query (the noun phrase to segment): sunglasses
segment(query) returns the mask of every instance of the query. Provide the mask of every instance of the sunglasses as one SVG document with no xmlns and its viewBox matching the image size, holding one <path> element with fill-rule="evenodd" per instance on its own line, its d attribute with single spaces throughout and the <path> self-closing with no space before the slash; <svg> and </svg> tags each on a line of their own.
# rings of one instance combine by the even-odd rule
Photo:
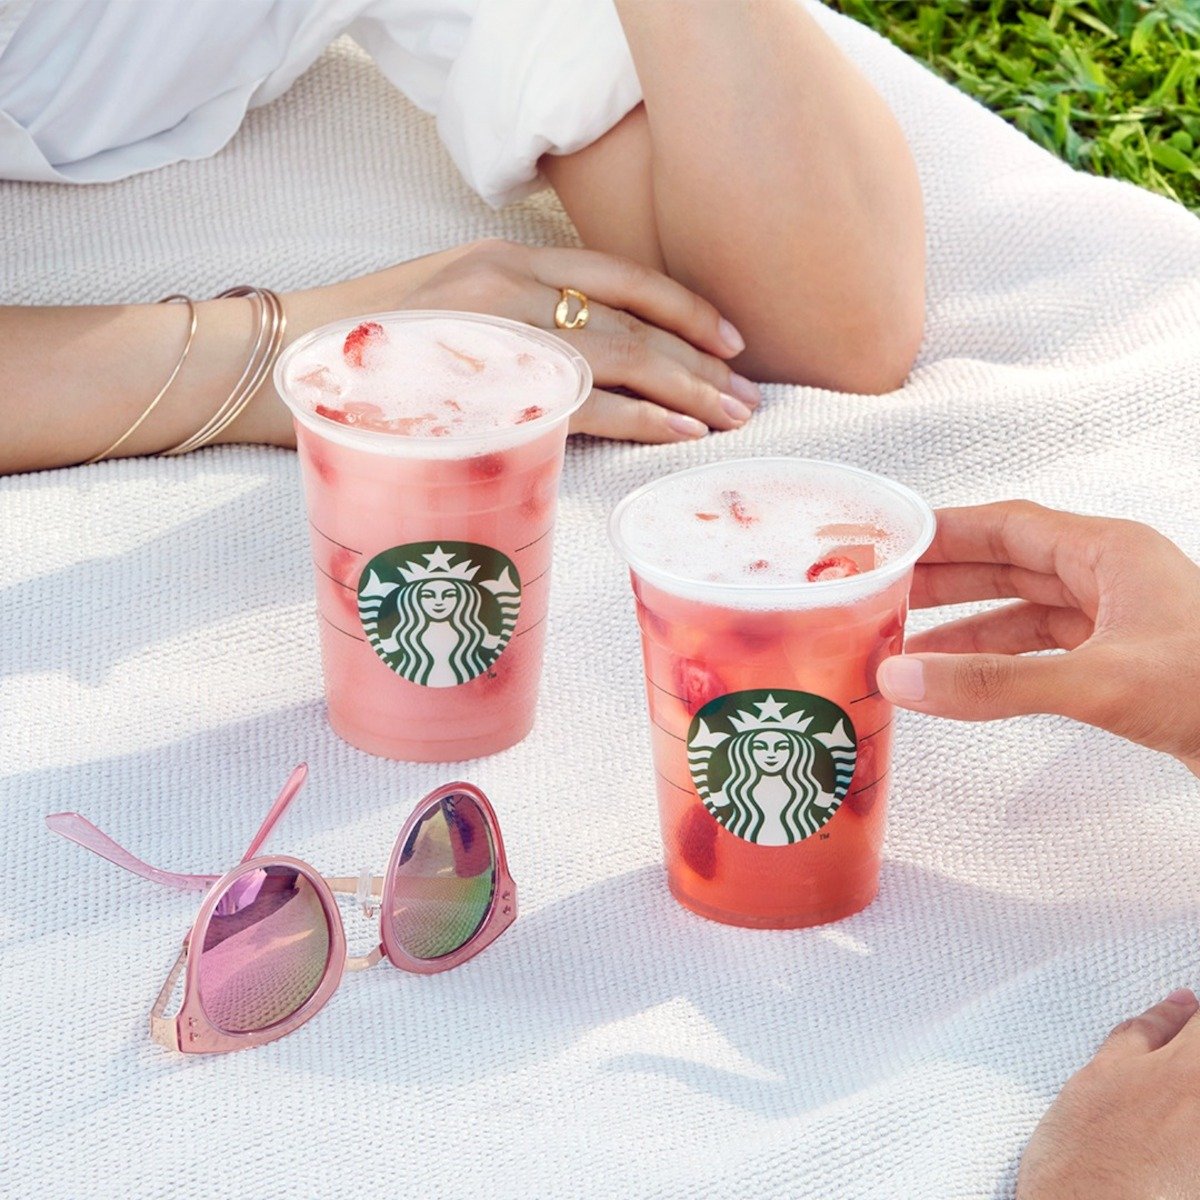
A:
<svg viewBox="0 0 1200 1200">
<path fill-rule="evenodd" d="M 471 784 L 455 782 L 436 789 L 419 803 L 398 834 L 385 876 L 326 878 L 298 858 L 258 854 L 260 847 L 305 782 L 308 767 L 302 763 L 291 774 L 240 862 L 221 876 L 176 874 L 145 864 L 76 812 L 47 815 L 47 828 L 145 879 L 179 890 L 208 892 L 150 1014 L 151 1037 L 160 1044 L 185 1053 L 225 1052 L 268 1043 L 299 1028 L 321 1009 L 339 985 L 344 971 L 365 969 L 386 958 L 399 969 L 424 974 L 446 971 L 472 958 L 499 937 L 517 918 L 516 886 L 508 870 L 498 822 L 487 796 Z M 368 918 L 380 914 L 381 943 L 364 957 L 347 957 L 345 933 L 335 894 L 355 895 Z M 187 971 L 180 1012 L 169 1018 L 165 1010 L 183 971 Z"/>
</svg>

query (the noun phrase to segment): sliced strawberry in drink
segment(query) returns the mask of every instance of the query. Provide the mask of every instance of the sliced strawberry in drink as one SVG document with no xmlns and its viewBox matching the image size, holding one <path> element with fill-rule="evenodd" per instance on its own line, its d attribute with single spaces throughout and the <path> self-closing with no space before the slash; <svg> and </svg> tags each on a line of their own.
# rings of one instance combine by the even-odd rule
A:
<svg viewBox="0 0 1200 1200">
<path fill-rule="evenodd" d="M 877 525 L 868 523 L 832 523 L 819 528 L 816 532 L 817 537 L 823 539 L 839 539 L 858 542 L 867 541 L 876 542 L 884 540 L 890 536 L 888 531 Z"/>
<path fill-rule="evenodd" d="M 809 582 L 843 579 L 856 575 L 860 573 L 857 565 L 848 557 L 841 555 L 831 555 L 823 558 L 814 563 L 807 569 L 806 577 Z"/>
<path fill-rule="evenodd" d="M 861 817 L 868 817 L 886 792 L 886 780 L 880 778 L 880 764 L 886 761 L 888 747 L 887 734 L 883 732 L 858 744 L 855 769 L 844 804 Z"/>
<path fill-rule="evenodd" d="M 719 514 L 706 512 L 696 512 L 695 517 L 699 520 L 707 522 L 714 521 L 719 519 Z"/>
<path fill-rule="evenodd" d="M 478 480 L 494 480 L 504 473 L 505 469 L 504 455 L 498 453 L 492 453 L 474 457 L 468 460 L 468 467 L 471 477 Z"/>
<path fill-rule="evenodd" d="M 330 575 L 338 582 L 356 588 L 358 584 L 358 563 L 361 556 L 358 552 L 343 546 L 334 545 L 330 554 L 328 570 Z"/>
<path fill-rule="evenodd" d="M 710 880 L 715 877 L 717 865 L 717 822 L 703 806 L 693 805 L 688 808 L 678 828 L 679 851 L 681 859 L 700 878 Z"/>
<path fill-rule="evenodd" d="M 346 425 L 353 424 L 353 421 L 347 412 L 339 408 L 332 408 L 323 404 L 316 404 L 313 409 L 317 415 L 332 421 Z"/>
<path fill-rule="evenodd" d="M 750 573 L 759 573 L 769 569 L 770 565 L 769 561 L 764 559 L 759 559 L 750 563 L 747 568 Z"/>
<path fill-rule="evenodd" d="M 750 513 L 741 494 L 733 489 L 722 492 L 722 500 L 725 504 L 731 517 L 741 526 L 749 527 L 759 519 Z"/>
<path fill-rule="evenodd" d="M 468 368 L 470 373 L 475 374 L 482 372 L 486 366 L 486 362 L 467 353 L 440 341 L 436 344 L 443 349 L 462 365 Z"/>
<path fill-rule="evenodd" d="M 688 712 L 693 714 L 710 701 L 726 693 L 725 686 L 719 675 L 701 662 L 687 659 L 676 659 L 674 671 L 674 692 L 683 701 Z"/>
<path fill-rule="evenodd" d="M 544 415 L 544 409 L 535 405 L 524 408 L 517 418 L 515 423 L 526 423 L 538 419 Z"/>
<path fill-rule="evenodd" d="M 347 334 L 343 346 L 343 355 L 346 362 L 352 366 L 361 369 L 366 366 L 366 356 L 369 346 L 387 341 L 386 333 L 382 325 L 377 322 L 367 321 L 358 325 Z"/>
</svg>

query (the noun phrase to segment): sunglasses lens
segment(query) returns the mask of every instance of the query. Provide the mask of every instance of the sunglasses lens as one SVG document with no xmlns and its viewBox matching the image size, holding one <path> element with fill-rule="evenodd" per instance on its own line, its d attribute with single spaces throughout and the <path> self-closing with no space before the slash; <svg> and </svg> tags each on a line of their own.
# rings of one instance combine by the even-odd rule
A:
<svg viewBox="0 0 1200 1200">
<path fill-rule="evenodd" d="M 464 947 L 482 925 L 491 907 L 496 875 L 496 856 L 488 823 L 479 805 L 466 794 L 454 793 L 429 807 L 409 833 L 400 852 L 393 882 L 392 927 L 397 942 L 413 958 L 436 959 Z"/>
<path fill-rule="evenodd" d="M 200 961 L 199 985 L 202 1008 L 216 1027 L 228 1032 L 260 1031 L 290 1016 L 312 996 L 324 977 L 329 957 L 331 939 L 329 923 L 318 892 L 306 875 L 283 864 L 246 870 L 227 885 L 208 924 Z"/>
</svg>

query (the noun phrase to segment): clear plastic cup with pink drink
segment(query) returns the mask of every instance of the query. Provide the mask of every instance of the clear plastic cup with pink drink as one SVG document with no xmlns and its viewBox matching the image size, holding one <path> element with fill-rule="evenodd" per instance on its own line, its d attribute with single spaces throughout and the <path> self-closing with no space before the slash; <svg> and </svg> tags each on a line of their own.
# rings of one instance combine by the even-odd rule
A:
<svg viewBox="0 0 1200 1200">
<path fill-rule="evenodd" d="M 736 925 L 785 928 L 832 922 L 865 908 L 877 893 L 890 778 L 893 709 L 876 688 L 875 671 L 884 657 L 901 651 L 913 565 L 934 534 L 934 514 L 920 497 L 900 484 L 851 467 L 802 459 L 764 458 L 708 464 L 659 479 L 626 497 L 612 514 L 611 536 L 629 564 L 641 632 L 659 810 L 670 890 L 682 904 L 705 917 Z"/>
<path fill-rule="evenodd" d="M 556 504 L 569 418 L 591 391 L 591 373 L 585 360 L 560 338 L 517 322 L 467 313 L 414 311 L 374 315 L 325 326 L 296 341 L 279 359 L 274 382 L 294 417 L 310 527 L 328 715 L 336 733 L 369 753 L 412 761 L 451 761 L 491 754 L 518 743 L 532 727 L 543 658 Z"/>
</svg>

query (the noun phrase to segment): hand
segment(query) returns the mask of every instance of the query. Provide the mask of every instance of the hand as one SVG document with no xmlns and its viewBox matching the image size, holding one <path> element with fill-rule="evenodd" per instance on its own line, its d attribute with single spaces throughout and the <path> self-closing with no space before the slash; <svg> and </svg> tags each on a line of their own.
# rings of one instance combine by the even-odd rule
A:
<svg viewBox="0 0 1200 1200">
<path fill-rule="evenodd" d="M 1200 1118 L 1200 1021 L 1196 996 L 1183 988 L 1137 1018 L 1123 1022 L 1109 1036 L 1088 1065 L 1070 1079 L 1036 1129 L 1023 1156 L 1017 1184 L 1017 1200 L 1187 1200 L 1196 1196 L 1200 1172 L 1200 1141 L 1195 1134 Z"/>
<path fill-rule="evenodd" d="M 916 568 L 911 604 L 921 608 L 1006 597 L 1020 601 L 955 621 L 911 638 L 904 655 L 885 660 L 878 672 L 879 689 L 894 703 L 919 711 L 966 720 L 982 720 L 1034 713 L 1056 713 L 1095 725 L 1152 748 L 1172 753 L 1200 776 L 1200 568 L 1162 535 L 1136 522 L 1073 515 L 1021 501 L 940 510 L 936 537 Z M 1050 649 L 1068 653 L 1022 658 L 1023 653 Z"/>
<path fill-rule="evenodd" d="M 702 437 L 710 430 L 729 430 L 743 425 L 761 399 L 757 385 L 737 374 L 723 361 L 745 348 L 741 337 L 713 306 L 667 276 L 628 260 L 589 250 L 532 247 L 498 240 L 486 240 L 453 252 L 448 262 L 403 298 L 402 307 L 455 309 L 494 314 L 551 330 L 575 346 L 590 364 L 597 387 L 572 420 L 571 431 L 644 442 L 672 442 Z M 570 286 L 588 296 L 590 317 L 584 330 L 556 330 L 553 319 L 561 288 Z"/>
</svg>

